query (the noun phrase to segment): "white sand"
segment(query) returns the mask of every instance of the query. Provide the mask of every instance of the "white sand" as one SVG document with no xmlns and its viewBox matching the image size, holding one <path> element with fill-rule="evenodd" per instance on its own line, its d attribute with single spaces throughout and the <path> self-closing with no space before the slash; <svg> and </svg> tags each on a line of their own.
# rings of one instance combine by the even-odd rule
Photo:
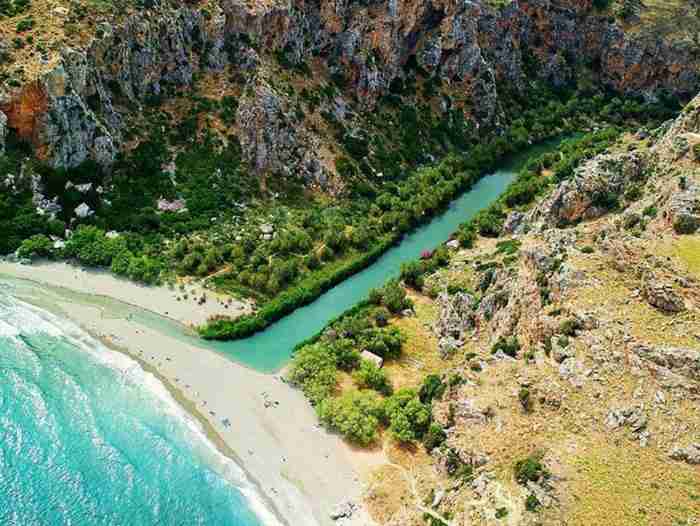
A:
<svg viewBox="0 0 700 526">
<path fill-rule="evenodd" d="M 159 314 L 176 320 L 186 325 L 201 325 L 212 315 L 223 315 L 235 317 L 251 311 L 251 307 L 247 303 L 203 289 L 199 284 L 187 284 L 186 289 L 188 298 L 184 299 L 185 294 L 176 287 L 172 289 L 165 287 L 146 286 L 114 276 L 106 271 L 87 269 L 61 262 L 42 262 L 29 265 L 22 265 L 0 260 L 0 274 L 31 280 L 32 282 L 66 288 L 78 292 L 101 296 L 106 296 Z M 196 301 L 206 293 L 207 301 L 200 305 Z"/>
<path fill-rule="evenodd" d="M 225 453 L 235 457 L 258 484 L 290 526 L 323 525 L 372 526 L 373 522 L 363 508 L 355 512 L 351 520 L 332 521 L 328 515 L 338 503 L 349 499 L 361 504 L 368 473 L 385 460 L 382 454 L 355 451 L 319 426 L 313 410 L 300 392 L 288 386 L 278 376 L 259 373 L 243 367 L 212 351 L 192 346 L 126 319 L 103 316 L 102 307 L 74 303 L 55 295 L 54 289 L 40 293 L 43 299 L 89 331 L 152 368 L 189 411 L 210 424 L 207 431 L 215 444 Z M 37 267 L 23 267 L 2 263 L 0 272 L 17 276 L 24 274 L 35 280 L 86 292 L 85 281 L 76 280 L 76 287 L 70 287 L 63 273 L 58 280 L 49 279 L 49 269 L 68 269 L 54 264 L 39 267 L 38 275 L 30 272 Z M 155 299 L 142 297 L 151 293 L 152 289 L 120 282 L 119 300 L 129 293 L 128 304 L 153 305 Z M 104 294 L 110 281 L 100 277 L 100 293 Z M 194 319 L 183 311 L 177 311 L 177 318 Z M 226 418 L 231 426 L 223 425 Z"/>
</svg>

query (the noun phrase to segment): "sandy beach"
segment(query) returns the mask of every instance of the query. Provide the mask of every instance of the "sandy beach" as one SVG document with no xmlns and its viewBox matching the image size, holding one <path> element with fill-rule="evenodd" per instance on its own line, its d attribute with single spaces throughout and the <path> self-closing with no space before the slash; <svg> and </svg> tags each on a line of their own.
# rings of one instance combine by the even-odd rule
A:
<svg viewBox="0 0 700 526">
<path fill-rule="evenodd" d="M 125 303 L 151 311 L 189 326 L 196 326 L 205 323 L 210 316 L 223 315 L 235 317 L 251 311 L 251 306 L 244 302 L 204 289 L 199 283 L 186 284 L 184 291 L 178 287 L 150 287 L 117 277 L 107 271 L 88 269 L 62 262 L 43 261 L 25 265 L 0 260 L 0 273 L 38 283 L 65 288 L 82 293 L 112 298 Z M 197 300 L 206 295 L 206 301 L 200 304 Z"/>
<path fill-rule="evenodd" d="M 129 319 L 105 315 L 101 306 L 77 303 L 62 296 L 60 289 L 34 288 L 34 297 L 19 297 L 58 311 L 104 341 L 110 347 L 129 354 L 160 379 L 175 397 L 202 425 L 214 444 L 243 467 L 281 517 L 291 526 L 322 525 L 371 526 L 373 522 L 361 506 L 349 519 L 331 520 L 330 513 L 339 503 L 350 500 L 359 505 L 367 488 L 365 482 L 370 471 L 384 461 L 383 454 L 355 450 L 319 426 L 313 410 L 300 392 L 287 385 L 280 376 L 260 373 L 244 367 L 213 351 L 188 344 Z M 163 288 L 144 287 L 119 280 L 101 273 L 88 273 L 67 265 L 53 263 L 37 266 L 25 266 L 3 262 L 0 266 L 0 282 L 3 274 L 85 293 L 95 293 L 163 313 L 186 323 L 196 322 L 201 314 L 187 313 L 186 305 L 173 299 L 173 292 Z"/>
</svg>

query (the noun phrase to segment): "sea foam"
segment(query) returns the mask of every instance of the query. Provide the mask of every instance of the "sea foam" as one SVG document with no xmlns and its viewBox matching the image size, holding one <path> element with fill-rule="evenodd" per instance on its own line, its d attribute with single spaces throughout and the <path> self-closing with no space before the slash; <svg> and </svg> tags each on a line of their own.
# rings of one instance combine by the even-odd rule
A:
<svg viewBox="0 0 700 526">
<path fill-rule="evenodd" d="M 0 297 L 0 337 L 16 340 L 22 335 L 44 335 L 65 340 L 90 356 L 93 360 L 117 372 L 119 377 L 126 383 L 142 386 L 154 395 L 159 403 L 159 409 L 185 424 L 192 445 L 197 445 L 198 452 L 216 473 L 235 487 L 247 500 L 250 508 L 263 523 L 270 526 L 281 526 L 281 522 L 269 508 L 256 485 L 251 481 L 243 469 L 232 459 L 220 452 L 207 436 L 200 423 L 181 407 L 163 384 L 152 374 L 142 369 L 138 362 L 124 354 L 108 348 L 83 330 L 77 324 L 10 296 Z M 47 417 L 44 411 L 37 410 L 37 414 L 43 413 L 42 419 Z"/>
</svg>

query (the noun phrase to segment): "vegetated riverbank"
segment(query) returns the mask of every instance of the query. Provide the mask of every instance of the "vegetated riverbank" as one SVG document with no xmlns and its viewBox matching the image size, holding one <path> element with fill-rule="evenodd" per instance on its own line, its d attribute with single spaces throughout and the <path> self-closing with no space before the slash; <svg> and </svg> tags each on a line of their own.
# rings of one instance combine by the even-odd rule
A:
<svg viewBox="0 0 700 526">
<path fill-rule="evenodd" d="M 96 298 L 95 303 L 81 303 L 64 289 L 39 286 L 21 282 L 9 289 L 20 298 L 69 318 L 116 350 L 126 353 L 154 372 L 186 409 L 202 422 L 212 442 L 244 468 L 287 524 L 296 525 L 331 524 L 330 513 L 339 503 L 351 500 L 359 504 L 364 489 L 363 476 L 369 468 L 382 462 L 381 455 L 352 451 L 336 436 L 329 434 L 317 426 L 314 415 L 299 392 L 292 389 L 277 376 L 259 373 L 241 366 L 214 352 L 192 346 L 141 324 Z M 365 526 L 372 523 L 360 507 L 354 512 L 351 524 Z"/>
<path fill-rule="evenodd" d="M 262 329 L 373 262 L 403 236 L 438 213 L 457 196 L 494 167 L 504 154 L 528 147 L 530 142 L 592 125 L 597 115 L 613 120 L 644 116 L 645 106 L 607 97 L 556 94 L 546 89 L 532 88 L 528 100 L 508 100 L 514 117 L 497 131 L 475 131 L 468 120 L 435 116 L 425 108 L 395 101 L 381 108 L 386 122 L 399 117 L 402 134 L 379 142 L 343 135 L 350 156 L 341 163 L 345 190 L 334 198 L 304 189 L 297 180 L 284 178 L 266 182 L 274 198 L 261 191 L 241 160 L 234 140 L 221 147 L 214 130 L 206 129 L 196 141 L 167 133 L 170 113 L 163 108 L 146 108 L 146 121 L 137 128 L 142 144 L 124 154 L 108 177 L 91 165 L 61 172 L 25 160 L 28 153 L 11 143 L 2 164 L 3 172 L 24 174 L 25 184 L 16 176 L 6 215 L 0 201 L 0 220 L 9 233 L 0 251 L 19 246 L 21 255 L 73 259 L 84 265 L 105 267 L 132 280 L 151 282 L 173 279 L 174 275 L 197 275 L 220 291 L 256 299 L 259 310 L 255 316 L 215 321 L 201 331 L 206 338 L 226 339 L 244 337 Z M 46 200 L 53 200 L 62 210 L 52 222 L 35 214 L 29 175 L 40 179 Z M 197 111 L 213 112 L 226 110 L 224 101 L 196 100 Z M 61 236 L 69 222 L 74 232 L 64 245 L 48 238 L 48 234 Z M 82 202 L 89 206 L 88 217 L 76 218 L 74 211 Z M 430 164 L 435 157 L 445 159 L 436 166 L 415 169 L 419 164 Z M 652 109 L 655 117 L 667 114 L 660 104 Z M 38 235 L 25 242 L 20 241 L 38 231 Z M 449 155 L 458 149 L 467 155 Z M 166 164 L 173 173 L 162 172 Z"/>
<path fill-rule="evenodd" d="M 430 402 L 436 393 L 447 388 L 437 377 L 412 374 L 407 387 L 394 392 L 392 372 L 401 369 L 400 363 L 406 336 L 402 330 L 401 313 L 412 306 L 402 285 L 396 280 L 391 280 L 382 288 L 371 292 L 368 298 L 334 319 L 317 334 L 297 346 L 289 370 L 290 380 L 301 389 L 315 407 L 321 421 L 330 429 L 340 433 L 352 442 L 361 445 L 369 445 L 378 441 L 380 429 L 386 428 L 398 442 L 408 444 L 422 442 L 428 452 L 445 440 L 445 431 L 432 420 Z M 525 210 L 554 185 L 571 177 L 578 165 L 602 152 L 616 141 L 622 131 L 614 127 L 575 137 L 563 143 L 559 149 L 531 158 L 499 197 L 460 226 L 457 235 L 462 247 L 471 247 L 478 237 L 497 238 L 503 233 L 505 219 L 514 212 L 513 218 L 522 217 Z M 404 285 L 425 293 L 434 298 L 444 291 L 433 288 L 425 290 L 425 276 L 449 265 L 454 253 L 442 247 L 427 257 L 401 265 L 401 278 Z M 503 256 L 505 264 L 511 263 L 518 246 L 517 242 L 503 242 L 496 246 L 496 255 Z M 368 350 L 384 359 L 384 367 L 380 369 L 361 358 L 360 351 Z M 615 209 L 619 204 L 616 196 L 600 195 L 599 206 Z M 478 303 L 462 308 L 477 309 Z M 509 228 L 518 228 L 514 218 Z M 511 343 L 504 340 L 501 345 L 506 348 Z M 451 293 L 460 292 L 458 285 Z"/>
<path fill-rule="evenodd" d="M 237 319 L 215 319 L 199 330 L 203 338 L 224 340 L 244 338 L 262 330 L 300 307 L 308 304 L 330 289 L 350 276 L 374 263 L 384 252 L 400 242 L 405 235 L 444 210 L 455 197 L 468 190 L 487 173 L 493 170 L 505 156 L 524 151 L 529 147 L 528 138 L 540 140 L 563 134 L 573 133 L 579 130 L 584 116 L 594 116 L 598 106 L 592 104 L 582 109 L 562 106 L 563 110 L 557 115 L 548 117 L 549 131 L 543 132 L 542 122 L 536 120 L 530 123 L 517 122 L 502 136 L 496 136 L 458 155 L 451 155 L 434 167 L 418 169 L 408 180 L 397 185 L 396 196 L 389 192 L 398 214 L 389 226 L 390 230 L 365 252 L 340 265 L 313 273 L 260 307 L 254 314 L 243 316 Z M 509 201 L 513 207 L 535 196 L 527 194 L 538 191 L 533 182 L 521 181 L 520 187 L 511 190 Z M 425 207 L 420 201 L 429 197 L 431 205 Z M 466 241 L 462 235 L 459 240 Z"/>
</svg>

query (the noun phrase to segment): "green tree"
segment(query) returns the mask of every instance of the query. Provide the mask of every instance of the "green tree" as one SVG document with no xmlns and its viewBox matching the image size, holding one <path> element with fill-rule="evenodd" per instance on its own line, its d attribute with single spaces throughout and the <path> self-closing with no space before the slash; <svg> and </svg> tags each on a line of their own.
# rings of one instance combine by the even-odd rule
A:
<svg viewBox="0 0 700 526">
<path fill-rule="evenodd" d="M 412 442 L 421 439 L 427 430 L 431 420 L 431 414 L 429 409 L 425 404 L 421 403 L 415 390 L 409 389 L 401 389 L 389 398 L 386 405 L 386 413 L 389 423 L 389 428 L 395 438 L 402 442 Z"/>
<path fill-rule="evenodd" d="M 360 389 L 369 388 L 386 395 L 390 395 L 392 391 L 392 387 L 385 371 L 372 362 L 367 360 L 362 360 L 359 369 L 353 373 L 353 379 Z"/>
<path fill-rule="evenodd" d="M 317 404 L 331 395 L 337 387 L 337 362 L 335 354 L 325 344 L 318 343 L 305 346 L 296 352 L 291 363 L 288 375 L 289 381 L 302 389 L 305 395 L 313 404 Z"/>
<path fill-rule="evenodd" d="M 351 441 L 365 447 L 377 439 L 380 423 L 383 418 L 383 401 L 374 391 L 349 391 L 336 398 L 327 398 L 318 405 L 317 412 L 321 421 L 331 429 L 338 432 Z"/>
</svg>

